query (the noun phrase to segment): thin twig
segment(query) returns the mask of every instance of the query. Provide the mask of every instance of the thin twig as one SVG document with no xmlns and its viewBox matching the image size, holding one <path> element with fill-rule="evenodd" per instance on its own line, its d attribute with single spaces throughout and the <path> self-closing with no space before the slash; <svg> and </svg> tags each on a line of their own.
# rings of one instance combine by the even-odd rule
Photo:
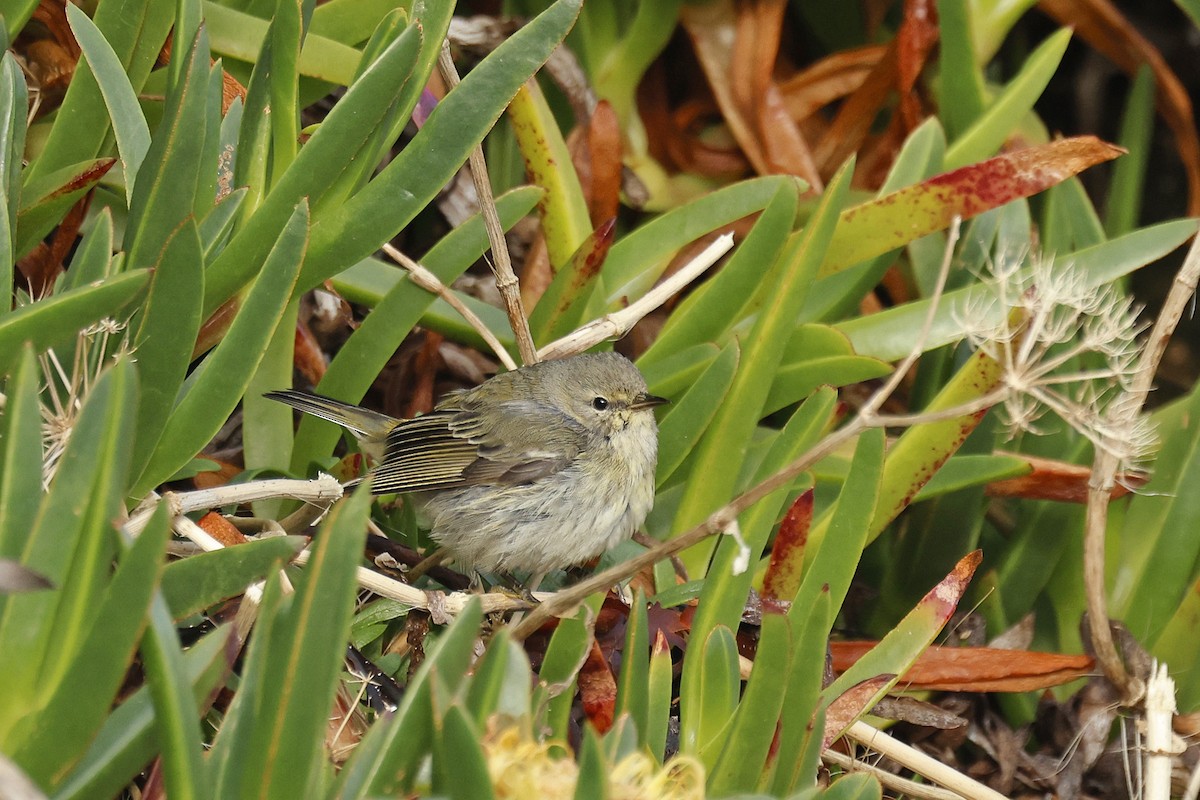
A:
<svg viewBox="0 0 1200 800">
<path fill-rule="evenodd" d="M 899 762 L 915 772 L 964 797 L 973 800 L 1004 800 L 1004 796 L 997 792 L 918 750 L 861 721 L 857 721 L 850 726 L 845 735 L 857 742 Z"/>
<path fill-rule="evenodd" d="M 409 257 L 391 244 L 385 244 L 382 249 L 401 266 L 408 271 L 414 284 L 440 297 L 456 311 L 483 339 L 506 369 L 515 370 L 517 365 L 494 334 L 486 325 L 462 300 L 459 296 L 448 287 L 431 271 Z"/>
<path fill-rule="evenodd" d="M 840 767 L 848 772 L 863 772 L 872 775 L 885 787 L 892 790 L 895 795 L 922 800 L 962 800 L 962 795 L 956 792 L 900 777 L 885 770 L 867 763 L 864 759 L 852 757 L 832 749 L 822 752 L 821 761 Z"/>
<path fill-rule="evenodd" d="M 519 291 L 519 283 L 513 271 L 502 226 L 496 209 L 481 143 L 472 150 L 468 163 L 478 198 L 492 253 L 491 267 L 517 342 L 522 362 L 527 365 L 537 363 L 538 358 Z M 453 90 L 460 80 L 451 56 L 448 40 L 443 40 L 439 61 L 439 69 L 449 91 Z"/>
<path fill-rule="evenodd" d="M 707 270 L 733 247 L 733 234 L 727 233 L 718 237 L 696 257 L 629 306 L 603 316 L 584 325 L 567 335 L 538 350 L 539 359 L 549 360 L 582 352 L 604 340 L 621 338 L 640 320 L 676 294 Z"/>
<path fill-rule="evenodd" d="M 1108 518 L 1108 509 L 1119 461 L 1111 454 L 1097 447 L 1089 485 L 1084 544 L 1084 576 L 1090 638 L 1098 661 L 1105 675 L 1121 692 L 1127 705 L 1137 702 L 1144 693 L 1144 682 L 1128 673 L 1114 642 L 1109 624 L 1105 578 L 1105 540 Z M 1200 236 L 1196 236 L 1175 278 L 1143 351 L 1130 391 L 1133 401 L 1129 414 L 1140 413 L 1170 338 L 1191 301 L 1200 278 Z"/>
</svg>

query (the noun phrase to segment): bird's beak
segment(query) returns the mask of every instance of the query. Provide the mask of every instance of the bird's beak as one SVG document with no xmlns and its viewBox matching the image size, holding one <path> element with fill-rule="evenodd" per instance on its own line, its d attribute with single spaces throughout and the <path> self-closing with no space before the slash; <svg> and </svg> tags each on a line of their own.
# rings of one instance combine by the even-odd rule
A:
<svg viewBox="0 0 1200 800">
<path fill-rule="evenodd" d="M 631 406 L 633 410 L 639 410 L 652 408 L 656 406 L 669 403 L 670 401 L 664 398 L 644 393 L 642 393 L 635 397 L 634 401 Z"/>
</svg>

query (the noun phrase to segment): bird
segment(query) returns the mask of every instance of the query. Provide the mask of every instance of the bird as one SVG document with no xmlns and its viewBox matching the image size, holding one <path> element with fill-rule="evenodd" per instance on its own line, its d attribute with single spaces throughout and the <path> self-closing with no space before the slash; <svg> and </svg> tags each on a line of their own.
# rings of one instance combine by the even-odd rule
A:
<svg viewBox="0 0 1200 800">
<path fill-rule="evenodd" d="M 430 413 L 403 420 L 326 397 L 296 390 L 271 391 L 264 396 L 344 427 L 356 436 L 364 453 L 377 463 L 370 472 L 371 492 L 411 494 L 433 540 L 446 549 L 460 567 L 476 572 L 538 576 L 587 562 L 635 534 L 653 506 L 658 437 L 653 409 L 668 400 L 650 394 L 640 370 L 624 356 L 610 352 L 579 355 L 537 363 L 496 375 L 474 388 L 449 393 Z"/>
</svg>

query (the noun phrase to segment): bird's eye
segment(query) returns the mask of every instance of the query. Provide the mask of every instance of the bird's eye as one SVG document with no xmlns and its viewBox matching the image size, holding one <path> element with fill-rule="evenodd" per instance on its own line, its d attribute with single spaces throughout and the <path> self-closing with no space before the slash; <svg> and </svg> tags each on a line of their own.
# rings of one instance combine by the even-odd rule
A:
<svg viewBox="0 0 1200 800">
<path fill-rule="evenodd" d="M 603 411 L 607 409 L 609 405 L 609 401 L 605 398 L 601 396 L 597 396 L 592 401 L 592 407 L 598 411 Z"/>
</svg>

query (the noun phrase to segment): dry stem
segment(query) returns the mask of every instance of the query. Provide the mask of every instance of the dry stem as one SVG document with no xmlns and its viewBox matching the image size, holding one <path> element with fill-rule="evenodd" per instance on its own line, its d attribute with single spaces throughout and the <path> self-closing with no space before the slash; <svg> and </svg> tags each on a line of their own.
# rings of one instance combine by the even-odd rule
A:
<svg viewBox="0 0 1200 800">
<path fill-rule="evenodd" d="M 1142 680 L 1128 673 L 1114 642 L 1109 624 L 1105 578 L 1105 538 L 1108 516 L 1108 508 L 1119 462 L 1112 455 L 1098 448 L 1094 458 L 1092 475 L 1089 486 L 1084 545 L 1084 575 L 1090 637 L 1099 663 L 1105 675 L 1121 692 L 1127 705 L 1137 702 L 1145 692 Z M 1177 274 L 1143 351 L 1130 392 L 1135 402 L 1131 403 L 1131 414 L 1139 413 L 1152 386 L 1153 380 L 1172 334 L 1195 293 L 1200 277 L 1200 236 L 1196 236 L 1193 241 L 1183 265 Z"/>
<path fill-rule="evenodd" d="M 503 230 L 496 208 L 481 143 L 472 150 L 468 163 L 478 198 L 493 257 L 491 264 L 497 287 L 502 299 L 518 345 L 520 355 L 524 364 L 538 363 L 538 355 L 528 326 L 527 317 L 519 292 L 519 284 L 512 267 Z M 444 39 L 439 59 L 439 68 L 448 89 L 452 90 L 460 81 L 449 50 L 449 42 Z"/>
</svg>

